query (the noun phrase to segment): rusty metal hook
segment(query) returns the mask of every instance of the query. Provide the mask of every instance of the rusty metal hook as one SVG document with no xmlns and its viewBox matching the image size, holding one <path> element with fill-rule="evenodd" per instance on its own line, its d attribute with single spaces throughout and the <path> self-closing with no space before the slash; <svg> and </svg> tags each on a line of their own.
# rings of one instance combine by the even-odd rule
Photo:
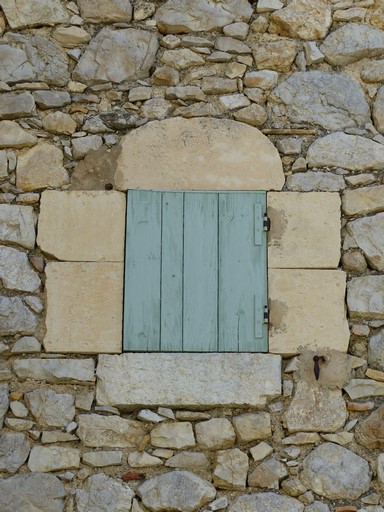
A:
<svg viewBox="0 0 384 512">
<path fill-rule="evenodd" d="M 320 356 L 316 355 L 313 357 L 314 365 L 314 372 L 316 380 L 320 379 L 319 378 L 320 372 L 320 367 L 319 363 L 320 361 L 325 362 L 325 360 L 326 360 L 324 356 Z"/>
</svg>

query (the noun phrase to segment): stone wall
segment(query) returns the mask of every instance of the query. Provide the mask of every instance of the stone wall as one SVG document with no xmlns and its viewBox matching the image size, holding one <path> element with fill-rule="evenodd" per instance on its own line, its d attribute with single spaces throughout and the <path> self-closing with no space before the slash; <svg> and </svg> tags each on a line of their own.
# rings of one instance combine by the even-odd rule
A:
<svg viewBox="0 0 384 512">
<path fill-rule="evenodd" d="M 235 0 L 217 1 L 65 0 L 0 0 L 0 485 L 0 512 L 113 512 L 218 510 L 268 512 L 384 511 L 384 240 L 384 7 L 381 0 L 334 1 L 314 0 Z M 125 192 L 128 187 L 209 188 L 212 179 L 218 188 L 269 190 L 270 237 L 270 297 L 275 306 L 271 320 L 271 350 L 277 354 L 145 355 L 109 355 L 119 351 Z M 321 316 L 324 331 L 309 328 L 318 310 L 338 313 L 337 322 Z M 91 316 L 79 339 L 73 327 L 94 308 L 104 311 L 104 318 Z M 180 151 L 162 127 L 176 125 L 185 150 Z M 281 335 L 286 319 L 294 328 L 291 345 Z M 198 124 L 201 141 L 189 136 L 187 125 Z M 316 381 L 313 356 L 324 356 Z M 114 294 L 114 301 L 104 301 L 106 282 Z M 112 346 L 96 339 L 103 327 Z M 344 307 L 348 307 L 349 334 L 345 332 Z M 338 229 L 341 202 L 341 237 Z M 201 149 L 206 138 L 209 150 Z M 79 297 L 74 307 L 74 289 Z"/>
</svg>

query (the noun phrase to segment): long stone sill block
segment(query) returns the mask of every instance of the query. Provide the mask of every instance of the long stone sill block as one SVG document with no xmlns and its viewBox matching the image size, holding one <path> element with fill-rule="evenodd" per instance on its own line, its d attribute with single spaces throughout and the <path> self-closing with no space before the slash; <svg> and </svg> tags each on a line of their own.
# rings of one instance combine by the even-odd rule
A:
<svg viewBox="0 0 384 512">
<path fill-rule="evenodd" d="M 121 355 L 100 355 L 97 370 L 97 401 L 99 405 L 109 405 L 128 410 L 142 406 L 166 406 L 173 407 L 188 406 L 198 409 L 220 406 L 250 407 L 264 405 L 268 399 L 273 399 L 281 394 L 281 355 L 244 353 L 228 354 L 146 353 L 126 353 Z"/>
</svg>

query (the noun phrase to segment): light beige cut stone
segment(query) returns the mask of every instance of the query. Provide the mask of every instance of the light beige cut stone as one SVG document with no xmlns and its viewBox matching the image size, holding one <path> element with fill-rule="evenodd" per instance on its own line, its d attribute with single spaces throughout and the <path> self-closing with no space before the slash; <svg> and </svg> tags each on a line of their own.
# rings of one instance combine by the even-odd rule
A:
<svg viewBox="0 0 384 512">
<path fill-rule="evenodd" d="M 273 452 L 273 447 L 272 447 L 263 441 L 254 447 L 250 449 L 250 452 L 254 461 L 258 462 L 262 460 Z"/>
<path fill-rule="evenodd" d="M 280 39 L 282 40 L 259 44 L 253 49 L 253 54 L 256 64 L 257 70 L 269 69 L 284 73 L 289 72 L 292 64 L 296 56 L 298 48 L 296 42 L 288 39 Z"/>
<path fill-rule="evenodd" d="M 299 445 L 314 444 L 320 442 L 321 439 L 318 433 L 316 433 L 298 432 L 300 433 L 294 434 L 283 439 L 282 440 L 282 444 L 285 445 Z"/>
<path fill-rule="evenodd" d="M 195 438 L 193 433 L 192 424 L 189 422 L 180 422 L 176 423 L 165 423 L 158 425 L 151 430 L 151 444 L 156 447 L 175 449 L 186 449 L 195 446 Z"/>
<path fill-rule="evenodd" d="M 91 39 L 91 35 L 83 29 L 75 26 L 69 27 L 60 27 L 54 30 L 51 36 L 58 41 L 66 48 L 73 48 L 79 45 L 87 43 Z"/>
<path fill-rule="evenodd" d="M 272 435 L 270 414 L 266 412 L 259 412 L 255 413 L 247 413 L 233 417 L 233 422 L 237 437 L 238 442 L 247 443 L 255 440 L 266 439 Z"/>
<path fill-rule="evenodd" d="M 375 380 L 367 379 L 351 379 L 347 386 L 343 388 L 348 394 L 351 399 L 354 400 L 361 398 L 375 396 L 380 396 L 384 395 L 384 382 L 380 382 Z"/>
<path fill-rule="evenodd" d="M 378 185 L 378 186 L 358 188 L 351 190 L 347 190 L 343 193 L 342 200 L 342 204 L 343 210 L 346 215 L 357 215 L 373 213 L 384 211 L 384 185 Z"/>
<path fill-rule="evenodd" d="M 34 446 L 31 451 L 28 462 L 28 467 L 31 472 L 48 472 L 66 469 L 75 469 L 80 467 L 80 454 L 79 449 L 55 446 L 50 447 L 38 446 Z"/>
<path fill-rule="evenodd" d="M 268 237 L 268 268 L 337 268 L 340 260 L 340 247 L 341 243 L 340 232 L 341 228 L 340 207 L 340 199 L 339 194 L 335 193 L 310 192 L 305 194 L 297 192 L 281 192 L 267 194 L 268 215 L 271 220 L 271 227 Z"/>
<path fill-rule="evenodd" d="M 27 379 L 41 380 L 50 383 L 89 384 L 93 383 L 95 379 L 94 374 L 94 362 L 92 358 L 82 359 L 65 359 L 59 358 L 55 359 L 51 358 L 47 359 L 16 359 L 13 364 L 12 369 L 19 379 L 23 381 Z"/>
<path fill-rule="evenodd" d="M 122 315 L 123 293 L 123 263 L 117 262 L 84 263 L 80 262 L 49 262 L 46 268 L 46 285 L 47 301 L 46 334 L 43 342 L 46 351 L 64 353 L 120 353 L 122 348 Z"/>
<path fill-rule="evenodd" d="M 83 454 L 82 457 L 82 461 L 86 464 L 94 467 L 117 466 L 121 465 L 122 461 L 123 451 L 91 451 Z"/>
<path fill-rule="evenodd" d="M 70 135 L 76 131 L 77 125 L 73 118 L 68 114 L 58 111 L 47 114 L 43 119 L 43 127 L 45 130 L 55 134 L 59 134 Z"/>
<path fill-rule="evenodd" d="M 384 372 L 368 368 L 365 374 L 365 375 L 367 378 L 382 382 L 384 382 Z"/>
<path fill-rule="evenodd" d="M 141 422 L 121 418 L 117 416 L 103 416 L 96 414 L 83 414 L 78 416 L 78 426 L 77 434 L 86 447 L 92 447 L 130 448 L 137 448 L 142 441 L 146 433 Z"/>
<path fill-rule="evenodd" d="M 321 434 L 321 436 L 324 440 L 338 444 L 343 446 L 348 444 L 352 442 L 354 438 L 354 434 L 351 432 L 342 431 L 344 432 L 340 432 L 333 434 Z"/>
<path fill-rule="evenodd" d="M 18 123 L 14 121 L 5 120 L 0 122 L 0 149 L 10 147 L 18 149 L 25 147 L 29 147 L 33 146 L 37 143 L 38 139 L 31 133 L 27 131 L 20 127 Z"/>
<path fill-rule="evenodd" d="M 0 5 L 3 10 L 9 24 L 12 29 L 17 29 L 21 28 L 45 25 L 54 25 L 60 23 L 66 23 L 70 20 L 67 12 L 60 0 L 40 0 L 35 5 L 27 0 L 1 0 Z"/>
<path fill-rule="evenodd" d="M 351 318 L 384 319 L 384 276 L 380 275 L 368 275 L 351 279 L 348 283 L 347 301 L 349 312 Z"/>
<path fill-rule="evenodd" d="M 198 118 L 192 119 L 175 118 L 167 120 L 151 122 L 131 132 L 122 139 L 122 149 L 117 162 L 116 183 L 118 190 L 133 188 L 191 190 L 281 190 L 284 182 L 281 160 L 275 147 L 260 131 L 243 123 L 225 119 L 208 119 Z"/>
<path fill-rule="evenodd" d="M 26 151 L 26 152 L 18 157 L 16 176 L 16 184 L 19 189 L 26 191 L 50 187 L 60 187 L 69 183 L 69 176 L 67 171 L 63 165 L 63 152 L 57 147 L 52 144 L 43 142 Z"/>
<path fill-rule="evenodd" d="M 97 400 L 99 404 L 117 406 L 121 409 L 136 409 L 139 405 L 148 407 L 160 405 L 172 407 L 190 407 L 194 409 L 202 409 L 213 406 L 237 406 L 241 407 L 265 405 L 267 398 L 274 398 L 281 395 L 281 357 L 269 354 L 228 353 L 224 354 L 214 353 L 157 353 L 131 353 L 117 356 L 100 355 L 97 373 Z M 143 382 L 148 383 L 144 387 Z"/>
<path fill-rule="evenodd" d="M 141 452 L 133 452 L 128 455 L 128 462 L 129 466 L 133 468 L 150 467 L 158 466 L 163 465 L 163 461 L 157 457 L 151 455 L 146 452 Z"/>
<path fill-rule="evenodd" d="M 236 447 L 234 449 L 218 451 L 217 454 L 217 462 L 213 474 L 213 482 L 216 488 L 239 490 L 245 489 L 247 473 L 249 468 L 249 463 L 247 455 Z"/>
<path fill-rule="evenodd" d="M 96 23 L 126 22 L 130 22 L 132 18 L 132 7 L 129 0 L 108 0 L 108 3 L 104 0 L 79 0 L 78 3 L 81 15 L 87 22 Z"/>
<path fill-rule="evenodd" d="M 301 352 L 304 347 L 316 351 L 320 349 L 330 348 L 344 352 L 348 350 L 349 336 L 349 330 L 346 318 L 344 303 L 346 280 L 346 273 L 337 270 L 277 269 L 270 269 L 269 275 L 270 321 L 269 352 L 290 355 Z"/>
<path fill-rule="evenodd" d="M 42 193 L 41 200 L 37 242 L 42 251 L 58 259 L 68 261 L 100 261 L 122 262 L 124 257 L 125 207 L 126 199 L 124 194 L 114 191 L 57 191 L 49 190 Z"/>
<path fill-rule="evenodd" d="M 201 450 L 213 450 L 229 448 L 234 445 L 236 438 L 236 434 L 230 421 L 225 418 L 213 418 L 209 420 L 197 423 L 195 427 L 197 442 Z"/>
</svg>

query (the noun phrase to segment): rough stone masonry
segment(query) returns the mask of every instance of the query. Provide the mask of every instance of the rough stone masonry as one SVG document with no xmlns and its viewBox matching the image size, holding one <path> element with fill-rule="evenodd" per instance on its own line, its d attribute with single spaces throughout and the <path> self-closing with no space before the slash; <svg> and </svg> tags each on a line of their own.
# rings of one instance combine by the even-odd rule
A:
<svg viewBox="0 0 384 512">
<path fill-rule="evenodd" d="M 384 4 L 382 0 L 39 0 L 0 0 L 0 512 L 178 512 L 227 510 L 233 512 L 384 512 Z M 124 221 L 120 216 L 128 182 L 140 188 L 145 180 L 146 188 L 209 187 L 267 190 L 272 222 L 270 268 L 271 298 L 275 305 L 270 338 L 271 354 L 201 356 L 162 354 L 160 367 L 152 354 L 122 354 L 117 338 L 121 328 Z M 194 166 L 185 174 L 185 155 L 198 155 L 192 144 L 209 144 L 198 156 L 207 156 L 210 167 Z M 73 327 L 93 309 L 99 312 L 79 339 Z M 72 226 L 65 238 L 53 218 L 56 210 Z M 317 381 L 313 372 L 313 355 L 325 355 Z M 100 300 L 106 282 L 113 288 L 114 301 Z M 102 221 L 110 244 L 96 243 Z M 185 152 L 172 143 L 171 126 L 177 139 L 184 136 Z M 137 160 L 137 150 L 148 148 L 148 162 Z M 110 349 L 96 338 L 104 326 Z M 164 387 L 152 379 L 154 367 Z M 296 219 L 308 219 L 305 230 Z M 194 378 L 205 384 L 196 391 Z M 285 239 L 285 250 L 275 241 Z M 111 323 L 102 326 L 103 314 Z"/>
</svg>

